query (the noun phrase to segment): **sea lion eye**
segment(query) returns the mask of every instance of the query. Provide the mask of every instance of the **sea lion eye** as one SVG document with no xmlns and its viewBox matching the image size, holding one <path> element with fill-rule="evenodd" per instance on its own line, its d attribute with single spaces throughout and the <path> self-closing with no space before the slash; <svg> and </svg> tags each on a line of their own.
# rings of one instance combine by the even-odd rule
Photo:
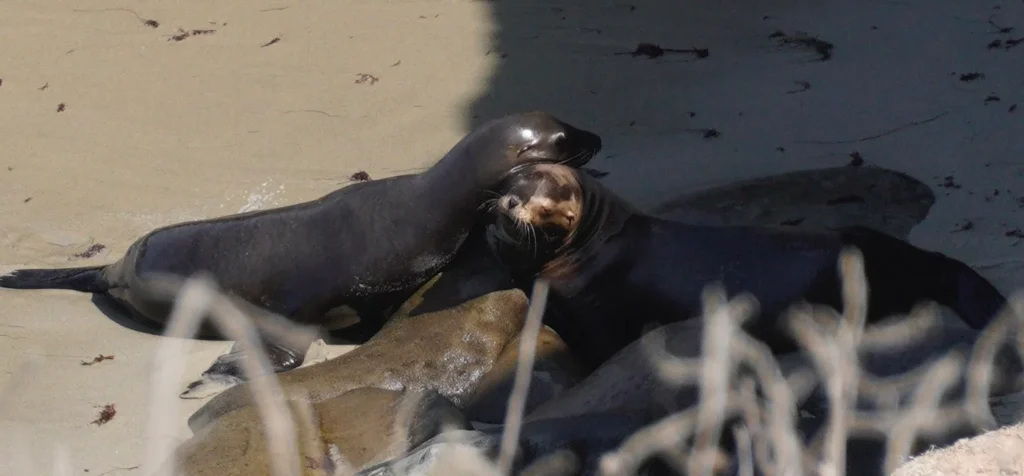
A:
<svg viewBox="0 0 1024 476">
<path fill-rule="evenodd" d="M 537 145 L 537 141 L 533 141 L 521 147 L 517 153 L 517 157 L 520 157 L 529 152 Z"/>
</svg>

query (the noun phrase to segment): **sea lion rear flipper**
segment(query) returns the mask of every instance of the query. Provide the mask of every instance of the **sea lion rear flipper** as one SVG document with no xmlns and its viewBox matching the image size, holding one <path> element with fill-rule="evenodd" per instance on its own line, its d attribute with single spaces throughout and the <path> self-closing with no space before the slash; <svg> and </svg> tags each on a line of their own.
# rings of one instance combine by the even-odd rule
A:
<svg viewBox="0 0 1024 476">
<path fill-rule="evenodd" d="M 89 267 L 44 269 L 22 269 L 13 271 L 0 277 L 0 287 L 14 289 L 64 289 L 90 293 L 100 293 L 106 291 L 112 287 L 105 277 L 103 272 L 106 266 L 93 266 Z"/>
</svg>

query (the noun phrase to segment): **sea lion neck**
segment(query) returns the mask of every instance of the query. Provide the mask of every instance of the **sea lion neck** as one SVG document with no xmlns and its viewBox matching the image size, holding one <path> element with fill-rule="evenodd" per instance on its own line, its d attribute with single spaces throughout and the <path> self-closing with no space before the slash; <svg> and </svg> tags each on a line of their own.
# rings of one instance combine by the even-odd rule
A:
<svg viewBox="0 0 1024 476">
<path fill-rule="evenodd" d="M 450 209 L 476 209 L 487 197 L 487 192 L 498 185 L 515 165 L 509 158 L 515 154 L 504 135 L 502 121 L 496 120 L 472 131 L 454 146 L 432 167 L 418 176 L 416 182 L 422 188 L 432 190 L 444 190 L 449 203 L 437 203 L 437 207 L 446 207 Z"/>
</svg>

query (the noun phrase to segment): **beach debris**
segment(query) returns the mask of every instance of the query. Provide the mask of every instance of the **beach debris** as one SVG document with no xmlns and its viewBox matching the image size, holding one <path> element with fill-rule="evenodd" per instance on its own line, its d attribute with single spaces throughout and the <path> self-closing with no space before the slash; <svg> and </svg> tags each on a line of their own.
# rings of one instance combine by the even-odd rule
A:
<svg viewBox="0 0 1024 476">
<path fill-rule="evenodd" d="M 713 128 L 688 128 L 683 130 L 690 132 L 700 133 L 703 138 L 707 139 L 720 137 L 721 133 L 717 129 Z"/>
<path fill-rule="evenodd" d="M 949 189 L 960 189 L 961 185 L 955 181 L 953 175 L 943 177 L 943 183 L 938 184 L 938 186 Z"/>
<path fill-rule="evenodd" d="M 140 468 L 140 466 L 136 465 L 135 466 L 125 467 L 115 467 L 109 470 L 102 473 L 97 474 L 96 476 L 104 476 L 109 475 L 115 472 L 122 471 L 128 471 L 135 470 Z M 87 468 L 84 472 L 88 472 Z"/>
<path fill-rule="evenodd" d="M 794 80 L 793 83 L 797 85 L 799 89 L 790 90 L 786 91 L 786 94 L 794 94 L 806 91 L 811 88 L 811 84 L 807 81 L 803 80 Z"/>
<path fill-rule="evenodd" d="M 974 72 L 970 73 L 964 73 L 959 75 L 959 80 L 963 82 L 970 82 L 981 79 L 984 79 L 985 75 L 983 73 Z"/>
<path fill-rule="evenodd" d="M 379 81 L 379 78 L 371 74 L 365 73 L 356 73 L 357 79 L 353 82 L 356 84 L 360 84 L 369 83 L 369 85 L 372 85 Z"/>
<path fill-rule="evenodd" d="M 618 52 L 613 54 L 618 55 L 629 55 L 634 57 L 645 56 L 651 59 L 663 56 L 667 54 L 692 54 L 699 59 L 707 58 L 709 55 L 709 50 L 705 48 L 691 48 L 687 49 L 663 48 L 659 45 L 651 43 L 639 43 L 633 51 L 625 52 Z"/>
<path fill-rule="evenodd" d="M 56 109 L 57 112 L 59 113 L 65 111 L 66 107 L 65 103 L 59 103 Z"/>
<path fill-rule="evenodd" d="M 988 104 L 992 102 L 996 102 L 1001 101 L 1001 97 L 994 95 L 988 95 L 984 100 L 984 104 Z"/>
<path fill-rule="evenodd" d="M 274 37 L 274 38 L 265 43 L 261 45 L 261 48 L 270 46 L 277 43 L 281 41 L 281 37 Z"/>
<path fill-rule="evenodd" d="M 951 233 L 955 233 L 967 231 L 974 229 L 974 223 L 970 220 L 965 219 L 958 223 L 957 223 Z"/>
<path fill-rule="evenodd" d="M 363 171 L 359 171 L 354 173 L 350 176 L 350 180 L 355 181 L 370 181 L 371 179 L 367 172 Z"/>
<path fill-rule="evenodd" d="M 861 154 L 857 151 L 853 151 L 853 152 L 849 154 L 851 160 L 847 165 L 853 167 L 858 167 L 863 166 L 865 162 Z"/>
<path fill-rule="evenodd" d="M 90 423 L 100 426 L 109 422 L 113 419 L 117 412 L 115 404 L 111 403 L 96 408 L 100 408 L 100 411 L 96 419 Z"/>
<path fill-rule="evenodd" d="M 84 13 L 110 12 L 115 11 L 127 12 L 135 16 L 138 21 L 144 25 L 155 29 L 159 27 L 160 23 L 156 20 L 144 18 L 132 9 L 126 8 L 105 8 L 103 9 L 74 9 L 75 12 Z"/>
<path fill-rule="evenodd" d="M 1005 236 L 1024 239 L 1024 231 L 1019 228 L 1015 228 L 1015 229 L 1010 230 L 1005 233 Z"/>
<path fill-rule="evenodd" d="M 86 366 L 91 366 L 106 360 L 112 360 L 115 358 L 114 355 L 107 355 L 99 354 L 91 360 L 87 361 L 83 360 L 79 365 Z"/>
<path fill-rule="evenodd" d="M 28 197 L 23 200 L 23 203 L 29 203 L 32 199 L 34 197 Z"/>
<path fill-rule="evenodd" d="M 1003 27 L 994 22 L 992 19 L 995 15 L 995 13 L 988 18 L 988 24 L 995 28 L 997 30 L 993 33 L 1002 34 L 1007 34 L 1011 33 L 1014 29 L 1014 27 Z"/>
<path fill-rule="evenodd" d="M 48 82 L 42 86 L 38 88 L 36 88 L 40 91 L 45 91 L 49 86 Z"/>
<path fill-rule="evenodd" d="M 925 119 L 911 122 L 891 128 L 882 132 L 855 139 L 839 140 L 797 140 L 796 143 L 805 144 L 829 145 L 846 144 L 862 142 L 873 140 L 883 137 L 914 127 L 930 123 L 939 119 L 949 113 L 949 111 L 944 111 Z"/>
<path fill-rule="evenodd" d="M 1013 104 L 1008 108 L 1008 112 L 1012 113 L 1016 111 L 1017 107 L 1017 104 Z"/>
<path fill-rule="evenodd" d="M 820 56 L 814 61 L 827 61 L 831 59 L 833 55 L 832 51 L 834 48 L 834 44 L 803 32 L 796 32 L 791 35 L 779 30 L 778 30 L 769 35 L 769 38 L 776 39 L 780 45 L 794 46 L 811 49 Z"/>
<path fill-rule="evenodd" d="M 85 250 L 79 253 L 73 254 L 70 258 L 69 256 L 69 261 L 73 260 L 82 259 L 86 259 L 91 258 L 95 256 L 102 251 L 106 249 L 106 245 L 95 243 Z"/>
<path fill-rule="evenodd" d="M 178 42 L 182 41 L 187 38 L 194 36 L 198 36 L 214 34 L 217 31 L 214 29 L 197 29 L 187 30 L 179 28 L 176 34 L 172 35 L 168 38 L 168 41 L 173 41 Z"/>
<path fill-rule="evenodd" d="M 785 220 L 779 223 L 782 226 L 796 226 L 803 222 L 806 219 L 801 217 L 802 218 L 797 218 Z"/>
<path fill-rule="evenodd" d="M 587 167 L 581 167 L 581 170 L 585 172 L 592 177 L 599 179 L 609 175 L 611 173 L 603 171 Z"/>
</svg>

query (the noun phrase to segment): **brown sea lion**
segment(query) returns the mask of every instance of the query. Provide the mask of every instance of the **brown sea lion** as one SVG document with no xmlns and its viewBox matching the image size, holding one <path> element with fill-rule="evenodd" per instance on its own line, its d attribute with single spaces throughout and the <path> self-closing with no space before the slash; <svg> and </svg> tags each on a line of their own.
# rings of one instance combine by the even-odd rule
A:
<svg viewBox="0 0 1024 476">
<path fill-rule="evenodd" d="M 130 313 L 134 319 L 156 328 L 164 327 L 171 303 L 146 291 L 146 276 L 165 274 L 187 277 L 202 271 L 211 275 L 222 289 L 239 299 L 296 322 L 330 329 L 337 326 L 327 317 L 329 310 L 345 306 L 356 311 L 363 327 L 377 327 L 393 308 L 450 261 L 480 215 L 480 207 L 511 169 L 527 164 L 545 162 L 584 166 L 601 148 L 601 138 L 595 134 L 573 127 L 542 111 L 508 115 L 485 123 L 460 140 L 440 161 L 423 173 L 352 184 L 313 201 L 277 208 L 166 226 L 150 232 L 132 244 L 121 259 L 108 265 L 57 269 L 21 269 L 0 277 L 0 287 L 23 289 L 66 289 L 110 296 Z M 265 342 L 274 371 L 290 370 L 302 364 L 307 345 L 292 349 L 271 341 Z M 243 378 L 238 355 L 231 354 L 220 357 L 203 376 L 233 384 Z M 214 326 L 205 325 L 199 336 L 209 338 L 221 337 Z"/>
<path fill-rule="evenodd" d="M 419 304 L 419 293 L 409 300 L 377 334 L 364 344 L 336 358 L 309 366 L 261 378 L 278 378 L 287 399 L 304 399 L 316 403 L 357 388 L 372 387 L 394 390 L 429 388 L 435 390 L 461 408 L 470 400 L 479 382 L 522 329 L 528 304 L 527 296 L 519 288 L 493 292 L 445 310 L 409 316 L 407 311 Z M 190 417 L 189 426 L 196 433 L 214 420 L 234 411 L 253 405 L 247 382 L 230 388 L 213 398 Z"/>
<path fill-rule="evenodd" d="M 837 265 L 840 251 L 848 247 L 860 249 L 870 290 L 867 319 L 872 322 L 893 314 L 905 314 L 919 301 L 930 300 L 952 308 L 966 324 L 975 329 L 983 328 L 1007 302 L 992 284 L 966 264 L 942 254 L 923 250 L 899 239 L 865 227 L 812 230 L 790 227 L 704 226 L 669 221 L 644 214 L 585 173 L 561 165 L 539 164 L 520 168 L 510 175 L 494 208 L 497 222 L 489 226 L 489 239 L 493 249 L 520 282 L 542 277 L 551 283 L 551 301 L 560 311 L 560 317 L 547 322 L 586 363 L 596 366 L 639 337 L 646 326 L 691 318 L 697 314 L 702 290 L 712 282 L 721 283 L 730 294 L 749 292 L 760 302 L 760 317 L 748 324 L 748 330 L 778 353 L 796 350 L 795 344 L 777 323 L 779 315 L 792 304 L 803 301 L 835 307 L 840 306 L 840 285 Z"/>
<path fill-rule="evenodd" d="M 535 357 L 524 412 L 528 413 L 538 406 L 548 401 L 577 384 L 586 376 L 586 369 L 576 358 L 554 331 L 545 326 L 540 329 L 535 349 Z M 517 336 L 515 340 L 506 345 L 506 349 L 479 383 L 477 389 L 466 408 L 466 414 L 469 419 L 476 422 L 499 424 L 504 422 L 520 353 L 521 336 Z"/>
<path fill-rule="evenodd" d="M 635 416 L 614 414 L 592 414 L 583 416 L 524 422 L 517 445 L 511 474 L 526 476 L 555 474 L 589 476 L 597 474 L 601 456 L 618 447 L 624 439 L 644 425 L 646 421 Z M 496 426 L 483 430 L 446 432 L 431 439 L 404 456 L 363 469 L 356 476 L 403 476 L 437 474 L 451 474 L 443 461 L 445 452 L 457 449 L 470 452 L 488 464 L 494 465 L 498 457 L 504 427 Z M 650 471 L 651 467 L 644 464 L 635 476 L 669 476 L 663 471 Z"/>
<path fill-rule="evenodd" d="M 330 452 L 333 446 L 346 463 L 356 469 L 398 457 L 445 430 L 471 428 L 468 421 L 453 404 L 435 391 L 413 392 L 368 388 L 359 388 L 311 405 L 310 420 L 304 420 L 304 414 L 296 409 L 294 400 L 289 406 L 297 428 L 300 455 L 307 474 L 332 475 L 334 461 Z M 175 450 L 176 474 L 183 476 L 255 476 L 272 474 L 263 421 L 255 407 L 247 407 L 227 415 L 202 429 Z"/>
</svg>

